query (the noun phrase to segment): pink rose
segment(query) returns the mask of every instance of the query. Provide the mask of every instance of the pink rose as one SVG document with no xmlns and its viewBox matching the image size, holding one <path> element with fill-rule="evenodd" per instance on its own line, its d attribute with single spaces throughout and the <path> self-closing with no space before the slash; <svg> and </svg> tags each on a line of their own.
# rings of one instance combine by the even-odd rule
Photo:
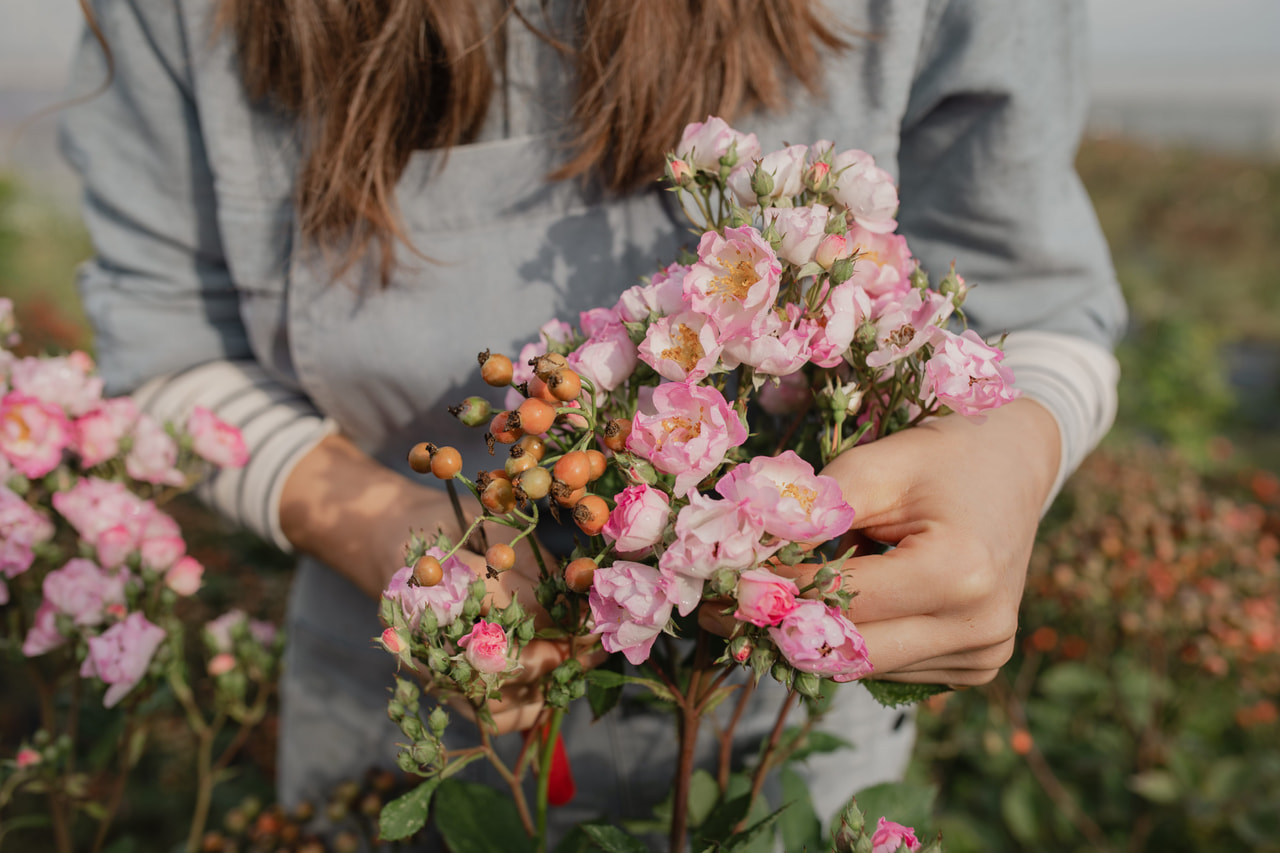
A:
<svg viewBox="0 0 1280 853">
<path fill-rule="evenodd" d="M 74 418 L 92 409 L 102 397 L 103 379 L 89 375 L 93 368 L 93 361 L 85 353 L 74 353 L 70 356 L 37 358 L 27 357 L 15 361 L 11 367 L 10 380 L 13 390 L 21 394 L 41 399 L 58 407 Z"/>
<path fill-rule="evenodd" d="M 116 705 L 144 676 L 155 653 L 166 636 L 166 632 L 148 621 L 142 613 L 134 611 L 123 621 L 112 626 L 101 635 L 89 639 L 89 652 L 79 673 L 83 677 L 97 677 L 110 686 L 104 697 L 104 706 L 110 708 Z"/>
<path fill-rule="evenodd" d="M 684 293 L 693 309 L 713 318 L 722 340 L 744 333 L 764 322 L 770 317 L 779 292 L 781 265 L 772 248 L 754 227 L 727 228 L 723 237 L 714 230 L 704 233 L 698 248 L 699 261 L 689 270 L 684 279 Z"/>
<path fill-rule="evenodd" d="M 18 769 L 25 769 L 40 764 L 43 759 L 41 753 L 34 749 L 28 747 L 24 747 L 19 749 L 14 760 Z"/>
<path fill-rule="evenodd" d="M 51 572 L 45 576 L 42 586 L 45 601 L 53 607 L 56 612 L 70 617 L 77 626 L 94 626 L 103 623 L 108 606 L 125 603 L 125 588 L 130 576 L 127 571 L 107 572 L 90 560 L 74 557 L 62 567 Z"/>
<path fill-rule="evenodd" d="M 757 163 L 743 160 L 728 178 L 729 188 L 736 196 L 740 204 L 745 207 L 752 207 L 759 204 L 759 195 L 751 185 L 754 173 L 758 171 L 769 176 L 772 182 L 772 188 L 765 197 L 775 200 L 797 196 L 804 190 L 805 159 L 808 148 L 804 145 L 793 145 L 786 148 L 771 152 L 761 157 Z"/>
<path fill-rule="evenodd" d="M 617 551 L 624 553 L 634 553 L 649 549 L 660 540 L 669 520 L 670 512 L 670 502 L 665 492 L 642 483 L 628 487 L 614 497 L 616 506 L 609 516 L 601 532 Z"/>
<path fill-rule="evenodd" d="M 673 315 L 657 319 L 647 329 L 645 338 L 638 348 L 639 358 L 652 367 L 660 376 L 675 382 L 697 382 L 709 375 L 716 366 L 722 348 L 718 340 L 715 327 L 708 316 L 692 311 L 683 311 Z"/>
<path fill-rule="evenodd" d="M 269 647 L 276 641 L 277 629 L 272 623 L 249 618 L 243 610 L 232 609 L 205 624 L 204 628 L 206 641 L 210 648 L 217 652 L 232 652 L 234 645 L 234 634 L 242 628 L 246 629 L 250 638 L 263 647 Z"/>
<path fill-rule="evenodd" d="M 231 672 L 236 668 L 236 658 L 230 653 L 222 652 L 214 655 L 210 658 L 207 664 L 207 671 L 210 676 L 216 678 Z"/>
<path fill-rule="evenodd" d="M 811 206 L 788 208 L 770 208 L 765 215 L 766 222 L 771 221 L 782 237 L 777 253 L 779 257 L 799 267 L 815 260 L 816 249 L 824 239 L 829 210 L 825 205 L 815 204 Z"/>
<path fill-rule="evenodd" d="M 506 632 L 500 625 L 481 619 L 475 623 L 471 631 L 460 639 L 458 644 L 464 651 L 464 659 L 477 671 L 490 674 L 505 672 L 511 667 L 512 662 L 508 660 L 509 643 Z"/>
<path fill-rule="evenodd" d="M 603 331 L 609 326 L 622 322 L 617 312 L 610 308 L 598 307 L 579 313 L 579 327 L 584 335 L 590 338 Z"/>
<path fill-rule="evenodd" d="M 68 491 L 55 493 L 52 497 L 53 506 L 76 530 L 82 539 L 92 543 L 108 528 L 121 524 L 133 530 L 141 530 L 146 521 L 155 511 L 154 505 L 133 494 L 122 483 L 91 477 L 87 477 L 77 481 Z"/>
<path fill-rule="evenodd" d="M 682 383 L 665 383 L 655 389 L 652 401 L 657 414 L 649 415 L 638 413 L 633 419 L 633 429 L 627 440 L 627 449 L 647 459 L 660 471 L 676 475 L 674 488 L 676 496 L 683 496 L 691 491 L 723 461 L 726 451 L 746 441 L 747 432 L 739 417 L 715 388 Z"/>
<path fill-rule="evenodd" d="M 143 538 L 139 545 L 142 567 L 156 571 L 163 571 L 174 565 L 185 553 L 185 543 L 181 535 L 164 533 L 157 530 L 160 525 L 152 523 L 147 525 L 143 532 Z M 157 517 L 170 518 L 157 510 L 151 521 L 155 522 Z"/>
<path fill-rule="evenodd" d="M 925 379 L 922 390 L 925 395 L 931 394 L 958 414 L 980 419 L 985 412 L 1003 405 L 1021 395 L 1013 385 L 1013 372 L 1001 364 L 1005 353 L 985 343 L 975 331 L 969 329 L 958 335 L 938 328 L 934 340 L 934 354 L 925 364 Z"/>
<path fill-rule="evenodd" d="M 664 316 L 676 313 L 686 307 L 683 282 L 689 267 L 678 264 L 672 264 L 653 276 L 646 285 L 636 285 L 623 292 L 614 309 L 623 322 L 641 322 L 653 315 Z"/>
<path fill-rule="evenodd" d="M 954 305 L 949 298 L 935 291 L 923 291 L 913 288 L 900 298 L 883 307 L 884 311 L 875 322 L 875 335 L 877 349 L 868 356 L 866 362 L 869 367 L 882 367 L 909 355 L 932 341 L 934 332 L 931 327 L 941 326 L 954 310 Z"/>
<path fill-rule="evenodd" d="M 71 426 L 60 406 L 17 391 L 11 391 L 0 398 L 0 452 L 7 457 L 13 468 L 29 478 L 43 477 L 61 463 L 63 450 L 71 443 Z"/>
<path fill-rule="evenodd" d="M 869 674 L 873 669 L 862 637 L 853 624 L 836 608 L 815 600 L 798 599 L 794 610 L 784 618 L 778 626 L 769 628 L 769 634 L 784 657 L 795 669 L 831 678 L 838 683 L 852 681 Z"/>
<path fill-rule="evenodd" d="M 136 548 L 137 542 L 137 532 L 120 523 L 103 531 L 94 542 L 98 561 L 104 568 L 113 569 L 122 565 Z"/>
<path fill-rule="evenodd" d="M 854 510 L 844 499 L 840 485 L 832 478 L 815 474 L 811 465 L 792 451 L 788 450 L 775 457 L 755 457 L 747 464 L 739 464 L 717 483 L 716 491 L 728 500 L 744 503 L 769 534 L 792 542 L 817 542 L 836 538 L 847 532 L 854 518 Z"/>
<path fill-rule="evenodd" d="M 33 617 L 33 623 L 24 640 L 22 647 L 23 656 L 32 657 L 44 654 L 62 645 L 67 639 L 57 630 L 57 610 L 52 603 L 46 600 L 39 605 Z"/>
<path fill-rule="evenodd" d="M 164 579 L 165 585 L 179 596 L 192 596 L 200 589 L 204 568 L 200 563 L 190 556 L 183 556 L 178 560 L 165 572 Z"/>
<path fill-rule="evenodd" d="M 921 844 L 916 837 L 913 828 L 879 817 L 876 830 L 872 836 L 872 853 L 897 853 L 904 844 L 909 851 L 920 850 Z"/>
<path fill-rule="evenodd" d="M 896 230 L 897 224 L 894 218 L 898 205 L 898 194 L 891 175 L 874 165 L 874 157 L 860 150 L 848 150 L 836 155 L 832 160 L 832 172 L 836 175 L 835 184 L 831 191 L 831 196 L 851 213 L 857 223 L 869 231 L 880 233 L 888 233 Z"/>
<path fill-rule="evenodd" d="M 736 597 L 739 604 L 733 618 L 762 627 L 777 625 L 795 609 L 799 590 L 794 581 L 781 577 L 763 569 L 750 569 L 739 576 Z"/>
<path fill-rule="evenodd" d="M 741 570 L 753 567 L 773 554 L 781 546 L 760 544 L 765 529 L 744 505 L 731 501 L 719 500 L 694 492 L 689 495 L 690 503 L 679 512 L 675 526 L 676 538 L 663 554 L 658 564 L 671 581 L 671 597 L 677 602 L 681 615 L 688 615 L 700 602 L 705 581 L 721 570 Z"/>
<path fill-rule="evenodd" d="M 116 456 L 119 452 L 121 439 L 130 431 L 138 416 L 137 406 L 130 397 L 121 397 L 101 401 L 97 407 L 74 421 L 74 446 L 84 468 L 90 468 Z"/>
<path fill-rule="evenodd" d="M 856 225 L 848 231 L 847 239 L 859 253 L 854 263 L 853 276 L 848 282 L 863 288 L 874 300 L 889 295 L 900 298 L 911 288 L 910 277 L 916 265 L 904 237 L 897 234 L 874 233 Z"/>
<path fill-rule="evenodd" d="M 593 382 L 598 392 L 611 391 L 629 378 L 636 368 L 638 357 L 637 347 L 631 340 L 626 329 L 619 321 L 597 329 L 597 333 L 566 357 L 569 364 L 573 369 Z"/>
<path fill-rule="evenodd" d="M 811 361 L 818 366 L 828 368 L 835 367 L 842 363 L 844 355 L 850 348 L 859 326 L 871 317 L 872 304 L 868 295 L 864 290 L 849 282 L 845 282 L 831 289 L 822 307 L 822 319 L 811 346 Z"/>
<path fill-rule="evenodd" d="M 0 576 L 12 578 L 28 570 L 34 561 L 34 546 L 47 541 L 53 537 L 55 530 L 51 522 L 19 496 L 0 484 Z"/>
<path fill-rule="evenodd" d="M 400 569 L 393 575 L 382 596 L 399 601 L 411 628 L 416 628 L 425 609 L 430 608 L 436 618 L 439 627 L 445 627 L 458 618 L 469 593 L 471 584 L 478 578 L 469 566 L 456 556 L 443 559 L 446 552 L 437 546 L 427 550 L 426 554 L 441 560 L 443 572 L 442 580 L 434 586 L 413 586 L 409 582 L 413 575 L 413 566 L 407 566 Z"/>
<path fill-rule="evenodd" d="M 150 483 L 177 486 L 186 485 L 186 476 L 175 468 L 178 454 L 177 444 L 156 419 L 145 413 L 141 413 L 134 425 L 132 432 L 133 445 L 126 457 L 126 472 L 134 479 Z"/>
<path fill-rule="evenodd" d="M 758 155 L 760 148 L 755 134 L 743 134 L 730 127 L 722 118 L 709 116 L 704 122 L 691 123 L 684 128 L 681 138 L 675 149 L 675 156 L 697 169 L 719 174 L 722 158 L 726 158 L 730 166 L 740 162 L 748 162 Z"/>
<path fill-rule="evenodd" d="M 813 260 L 825 270 L 830 270 L 836 261 L 852 256 L 855 247 L 846 234 L 824 234 L 815 250 Z"/>
<path fill-rule="evenodd" d="M 621 652 L 632 664 L 639 665 L 648 659 L 653 642 L 669 621 L 673 604 L 667 593 L 667 585 L 659 569 L 633 562 L 617 561 L 611 565 L 598 568 L 594 573 L 589 602 L 594 622 L 593 633 L 600 634 L 603 647 L 610 653 Z"/>
<path fill-rule="evenodd" d="M 192 449 L 200 457 L 220 468 L 241 468 L 248 462 L 249 453 L 240 430 L 223 421 L 206 408 L 197 406 L 192 411 L 188 419 L 186 427 L 192 438 Z"/>
<path fill-rule="evenodd" d="M 785 322 L 772 312 L 766 321 L 753 329 L 727 340 L 721 358 L 724 366 L 731 369 L 743 363 L 753 366 L 760 375 L 781 376 L 796 372 L 810 360 L 811 350 L 810 343 L 821 328 L 815 323 L 803 317 L 804 309 L 795 304 L 787 304 Z"/>
</svg>

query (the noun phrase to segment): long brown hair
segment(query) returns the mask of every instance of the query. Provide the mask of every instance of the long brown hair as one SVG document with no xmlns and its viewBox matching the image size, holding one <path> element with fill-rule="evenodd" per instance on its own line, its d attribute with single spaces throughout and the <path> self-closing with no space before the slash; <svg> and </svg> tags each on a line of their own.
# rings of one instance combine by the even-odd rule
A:
<svg viewBox="0 0 1280 853">
<path fill-rule="evenodd" d="M 464 144 L 479 133 L 494 87 L 494 67 L 502 49 L 501 27 L 513 14 L 573 59 L 578 82 L 573 111 L 574 132 L 566 162 L 549 177 L 563 179 L 592 174 L 613 191 L 631 190 L 661 174 L 664 152 L 674 145 L 684 124 L 714 114 L 729 118 L 750 108 L 781 108 L 792 78 L 813 92 L 820 89 L 822 50 L 846 45 L 816 0 L 582 0 L 574 34 L 554 34 L 523 19 L 512 0 L 221 0 L 219 19 L 237 39 L 241 71 L 250 97 L 271 101 L 300 119 L 305 145 L 297 192 L 303 234 L 324 244 L 347 241 L 347 264 L 378 243 L 384 281 L 391 269 L 395 239 L 407 244 L 393 190 L 413 151 Z"/>
</svg>

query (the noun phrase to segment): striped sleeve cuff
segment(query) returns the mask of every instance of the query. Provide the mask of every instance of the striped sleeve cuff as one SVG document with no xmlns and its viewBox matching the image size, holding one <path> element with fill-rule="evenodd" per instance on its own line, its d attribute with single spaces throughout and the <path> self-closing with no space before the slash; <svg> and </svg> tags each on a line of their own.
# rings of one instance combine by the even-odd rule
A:
<svg viewBox="0 0 1280 853">
<path fill-rule="evenodd" d="M 1102 346 L 1084 339 L 1059 333 L 1034 330 L 1010 332 L 1003 345 L 1005 356 L 1003 363 L 1013 371 L 1016 386 L 1028 397 L 1042 404 L 1057 421 L 1061 438 L 1061 453 L 1059 467 L 1053 489 L 1042 511 L 1047 509 L 1059 492 L 1067 477 L 1075 470 L 1109 430 L 1116 416 L 1119 366 L 1115 356 Z"/>
<path fill-rule="evenodd" d="M 324 437 L 337 431 L 334 422 L 321 416 L 304 394 L 282 386 L 253 361 L 215 361 L 154 379 L 133 394 L 138 406 L 163 421 L 183 422 L 194 407 L 201 405 L 241 431 L 251 456 L 244 468 L 219 471 L 197 489 L 200 499 L 234 522 L 251 530 L 289 553 L 294 549 L 284 535 L 279 522 L 279 503 L 285 482 L 296 463 Z"/>
</svg>

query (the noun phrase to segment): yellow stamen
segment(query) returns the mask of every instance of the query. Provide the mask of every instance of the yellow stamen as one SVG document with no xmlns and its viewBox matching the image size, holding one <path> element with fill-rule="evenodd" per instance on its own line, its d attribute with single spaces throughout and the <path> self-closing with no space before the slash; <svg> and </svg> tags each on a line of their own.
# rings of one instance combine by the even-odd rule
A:
<svg viewBox="0 0 1280 853">
<path fill-rule="evenodd" d="M 795 499 L 802 507 L 807 515 L 811 512 L 817 497 L 817 491 L 804 488 L 793 483 L 787 485 L 781 489 L 781 496 L 785 498 L 789 497 Z"/>
<path fill-rule="evenodd" d="M 732 262 L 722 262 L 721 266 L 725 269 L 726 274 L 712 279 L 710 294 L 721 295 L 727 299 L 745 300 L 751 287 L 759 281 L 753 265 L 750 260 L 745 259 Z"/>
<path fill-rule="evenodd" d="M 698 362 L 705 354 L 697 335 L 688 325 L 678 324 L 671 329 L 671 337 L 674 345 L 660 352 L 660 358 L 669 359 L 678 363 L 686 373 L 691 372 Z"/>
</svg>

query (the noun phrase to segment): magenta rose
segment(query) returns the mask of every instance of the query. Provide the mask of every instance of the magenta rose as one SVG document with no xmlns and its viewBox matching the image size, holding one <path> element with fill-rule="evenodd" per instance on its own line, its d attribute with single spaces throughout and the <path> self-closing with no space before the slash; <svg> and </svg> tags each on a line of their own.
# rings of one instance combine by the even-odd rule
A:
<svg viewBox="0 0 1280 853">
<path fill-rule="evenodd" d="M 722 462 L 727 451 L 746 441 L 747 431 L 736 413 L 715 388 L 684 383 L 665 383 L 654 389 L 652 403 L 655 414 L 636 413 L 627 443 L 628 450 L 648 460 L 660 471 L 676 475 L 674 490 L 677 496 L 687 495 Z"/>
<path fill-rule="evenodd" d="M 467 564 L 455 556 L 443 559 L 446 552 L 437 546 L 427 550 L 426 554 L 441 560 L 443 572 L 442 580 L 434 586 L 413 586 L 408 582 L 413 575 L 413 566 L 402 567 L 392 577 L 382 596 L 398 600 L 412 628 L 416 628 L 425 609 L 430 608 L 434 614 L 440 627 L 449 625 L 460 616 L 471 585 L 476 579 L 476 575 Z"/>
<path fill-rule="evenodd" d="M 738 606 L 733 618 L 762 627 L 777 625 L 796 608 L 799 590 L 794 581 L 781 577 L 763 569 L 750 569 L 739 576 L 736 595 Z"/>
<path fill-rule="evenodd" d="M 681 615 L 686 615 L 696 607 L 701 599 L 704 583 L 717 572 L 726 569 L 738 571 L 750 568 L 772 555 L 781 546 L 761 544 L 764 530 L 758 519 L 742 503 L 715 499 L 695 492 L 689 495 L 690 503 L 679 512 L 675 526 L 676 537 L 660 558 L 659 566 L 670 580 L 672 598 L 677 602 Z"/>
<path fill-rule="evenodd" d="M 615 506 L 601 532 L 617 551 L 624 553 L 640 552 L 650 548 L 660 540 L 668 522 L 670 514 L 670 502 L 665 492 L 642 483 L 628 487 L 622 492 L 614 496 Z"/>
<path fill-rule="evenodd" d="M 675 382 L 696 382 L 708 376 L 716 366 L 722 347 L 718 339 L 715 327 L 708 316 L 694 311 L 684 311 L 655 320 L 647 329 L 645 338 L 638 347 L 639 358 L 652 367 L 660 376 Z"/>
<path fill-rule="evenodd" d="M 239 430 L 219 418 L 206 408 L 197 406 L 192 411 L 188 419 L 186 427 L 192 438 L 192 448 L 195 453 L 207 461 L 221 468 L 241 468 L 248 462 L 249 454 L 242 435 Z"/>
<path fill-rule="evenodd" d="M 506 632 L 500 625 L 481 619 L 473 627 L 471 631 L 460 639 L 458 644 L 464 651 L 464 659 L 476 670 L 483 673 L 492 674 L 504 672 L 511 668 L 512 663 L 508 658 L 509 644 Z"/>
<path fill-rule="evenodd" d="M 971 328 L 958 335 L 938 328 L 934 338 L 934 353 L 925 366 L 925 382 L 922 390 L 926 395 L 930 394 L 959 414 L 979 419 L 986 412 L 1016 399 L 1021 394 L 1012 384 L 1014 379 L 1012 371 L 1001 364 L 1005 353 L 987 344 Z"/>
<path fill-rule="evenodd" d="M 589 599 L 594 624 L 593 633 L 600 635 L 603 648 L 610 653 L 620 652 L 633 664 L 638 665 L 647 660 L 654 640 L 668 623 L 673 606 L 663 574 L 657 568 L 627 561 L 616 561 L 612 565 L 599 567 L 594 574 Z"/>
<path fill-rule="evenodd" d="M 62 458 L 63 450 L 71 443 L 72 433 L 71 426 L 60 406 L 17 391 L 11 391 L 0 398 L 0 451 L 17 471 L 30 478 L 42 477 L 58 466 Z"/>
<path fill-rule="evenodd" d="M 771 315 L 780 287 L 781 264 L 772 248 L 752 226 L 727 228 L 723 236 L 714 231 L 705 232 L 699 244 L 698 251 L 699 261 L 691 267 L 684 279 L 684 295 L 694 310 L 711 316 L 722 340 L 747 332 L 765 322 Z"/>
<path fill-rule="evenodd" d="M 871 838 L 872 848 L 871 853 L 896 853 L 905 845 L 908 851 L 920 850 L 921 845 L 916 836 L 913 828 L 879 817 L 876 830 Z"/>
<path fill-rule="evenodd" d="M 798 670 L 831 678 L 837 682 L 853 681 L 871 673 L 873 669 L 862 637 L 853 624 L 836 608 L 815 600 L 798 599 L 794 610 L 784 618 L 779 625 L 768 629 L 771 637 L 786 660 Z"/>
<path fill-rule="evenodd" d="M 832 478 L 816 474 L 811 465 L 789 449 L 775 457 L 755 457 L 749 463 L 737 465 L 717 483 L 716 491 L 728 500 L 743 502 L 768 534 L 793 542 L 815 542 L 836 538 L 846 533 L 854 517 L 854 510 L 844 499 L 840 485 Z"/>
<path fill-rule="evenodd" d="M 116 705 L 144 676 L 155 653 L 166 636 L 164 630 L 148 621 L 142 613 L 135 611 L 100 635 L 89 639 L 89 651 L 80 671 L 82 677 L 98 677 L 109 686 L 104 698 L 104 706 L 110 708 Z"/>
</svg>

